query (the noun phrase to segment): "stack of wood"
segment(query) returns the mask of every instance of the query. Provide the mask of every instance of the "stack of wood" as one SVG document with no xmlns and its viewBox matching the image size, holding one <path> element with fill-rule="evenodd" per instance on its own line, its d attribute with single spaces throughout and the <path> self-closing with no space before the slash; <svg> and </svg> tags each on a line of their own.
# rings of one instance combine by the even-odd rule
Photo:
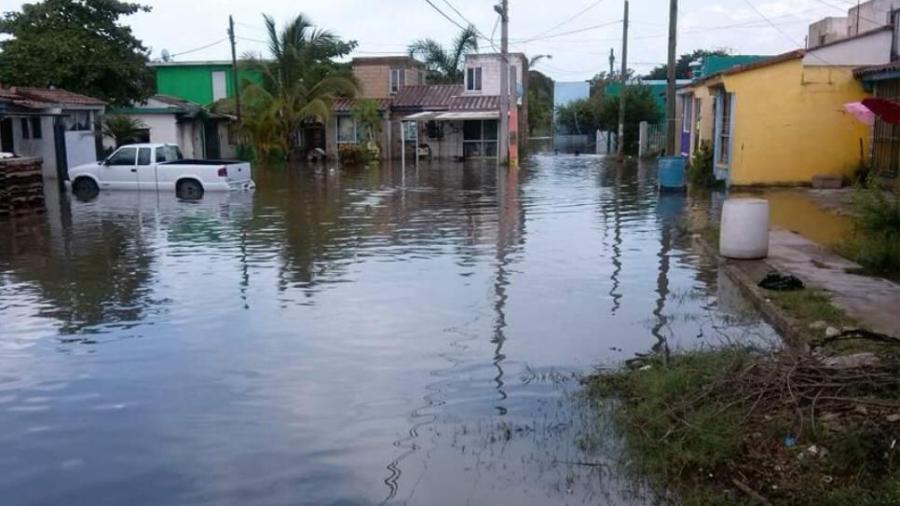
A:
<svg viewBox="0 0 900 506">
<path fill-rule="evenodd" d="M 45 208 L 42 172 L 42 159 L 29 157 L 27 158 L 0 159 L 0 216 L 13 216 L 35 212 L 43 212 Z"/>
</svg>

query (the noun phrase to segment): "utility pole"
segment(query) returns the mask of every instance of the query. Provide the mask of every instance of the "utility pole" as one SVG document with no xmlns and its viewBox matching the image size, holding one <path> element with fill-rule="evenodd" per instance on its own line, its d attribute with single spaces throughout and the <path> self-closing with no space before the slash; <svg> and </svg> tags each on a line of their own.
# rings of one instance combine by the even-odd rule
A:
<svg viewBox="0 0 900 506">
<path fill-rule="evenodd" d="M 614 49 L 610 47 L 609 64 L 609 75 L 611 78 L 614 74 L 614 68 L 615 60 Z"/>
<path fill-rule="evenodd" d="M 236 53 L 236 47 L 234 27 L 233 17 L 229 14 L 229 26 L 228 33 L 231 47 L 233 88 L 235 94 L 236 112 L 238 123 L 240 123 L 242 118 L 241 109 L 240 94 Z"/>
<path fill-rule="evenodd" d="M 669 25 L 668 48 L 667 81 L 666 106 L 667 125 L 666 126 L 666 152 L 667 156 L 676 156 L 677 152 L 676 139 L 676 86 L 677 70 L 676 66 L 677 24 L 677 18 L 678 0 L 670 0 Z"/>
<path fill-rule="evenodd" d="M 629 0 L 624 0 L 623 38 L 622 51 L 622 62 L 620 80 L 619 122 L 618 126 L 617 147 L 617 156 L 620 161 L 624 160 L 625 132 L 625 111 L 626 101 L 625 97 L 627 82 L 627 59 L 628 37 L 629 15 Z"/>
<path fill-rule="evenodd" d="M 509 92 L 509 73 L 508 50 L 508 0 L 501 0 L 501 4 L 495 6 L 495 10 L 501 17 L 501 41 L 500 112 L 500 121 L 499 150 L 498 155 L 500 164 L 506 164 L 509 160 L 509 111 L 510 107 Z"/>
</svg>

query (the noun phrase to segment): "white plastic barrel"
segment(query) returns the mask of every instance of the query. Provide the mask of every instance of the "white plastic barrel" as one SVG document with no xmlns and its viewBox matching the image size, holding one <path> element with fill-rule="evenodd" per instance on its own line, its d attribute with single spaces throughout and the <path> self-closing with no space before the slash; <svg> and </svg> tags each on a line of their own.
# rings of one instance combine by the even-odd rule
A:
<svg viewBox="0 0 900 506">
<path fill-rule="evenodd" d="M 769 248 L 769 204 L 767 200 L 750 198 L 737 198 L 726 200 L 722 211 L 720 235 L 720 254 L 726 258 L 741 259 L 760 259 L 768 256 Z"/>
</svg>

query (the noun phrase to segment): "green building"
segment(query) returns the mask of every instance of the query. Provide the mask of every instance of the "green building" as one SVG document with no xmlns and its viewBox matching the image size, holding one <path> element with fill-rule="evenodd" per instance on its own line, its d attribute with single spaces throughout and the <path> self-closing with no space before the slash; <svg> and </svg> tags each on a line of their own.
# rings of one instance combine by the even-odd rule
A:
<svg viewBox="0 0 900 506">
<path fill-rule="evenodd" d="M 691 64 L 691 67 L 693 72 L 692 79 L 700 79 L 740 65 L 744 65 L 772 57 L 769 55 L 708 55 Z"/>
<path fill-rule="evenodd" d="M 151 64 L 155 71 L 156 88 L 158 94 L 177 98 L 198 104 L 202 106 L 208 106 L 217 101 L 235 95 L 234 83 L 232 66 L 230 61 L 198 61 L 196 62 L 157 62 Z M 261 77 L 257 72 L 239 69 L 238 73 L 240 81 L 260 82 Z"/>
</svg>

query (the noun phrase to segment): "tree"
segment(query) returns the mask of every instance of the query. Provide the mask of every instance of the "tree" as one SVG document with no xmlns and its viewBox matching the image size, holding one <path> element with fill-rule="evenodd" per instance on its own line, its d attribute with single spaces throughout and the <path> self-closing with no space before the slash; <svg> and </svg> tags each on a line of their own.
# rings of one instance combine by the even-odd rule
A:
<svg viewBox="0 0 900 506">
<path fill-rule="evenodd" d="M 545 130 L 551 126 L 553 109 L 553 92 L 554 84 L 552 79 L 540 72 L 532 70 L 528 75 L 528 106 L 529 134 Z"/>
<path fill-rule="evenodd" d="M 136 142 L 147 129 L 147 125 L 137 118 L 125 115 L 110 115 L 104 117 L 101 124 L 101 131 L 103 136 L 114 140 L 117 148 L 125 144 Z"/>
<path fill-rule="evenodd" d="M 463 81 L 463 69 L 464 57 L 467 52 L 474 52 L 478 50 L 478 35 L 475 27 L 469 26 L 458 35 L 450 48 L 445 48 L 439 43 L 432 39 L 420 39 L 409 45 L 408 52 L 411 57 L 417 57 L 422 59 L 426 66 L 430 81 L 436 83 L 455 84 Z"/>
<path fill-rule="evenodd" d="M 596 93 L 589 98 L 573 102 L 557 110 L 557 124 L 560 129 L 574 134 L 591 135 L 597 130 L 616 132 L 618 127 L 619 97 L 615 94 Z M 653 123 L 661 120 L 661 113 L 649 87 L 637 85 L 626 86 L 625 97 L 625 151 L 629 154 L 636 154 L 638 145 L 638 132 L 640 122 L 645 121 Z"/>
<path fill-rule="evenodd" d="M 691 79 L 693 74 L 689 64 L 704 57 L 711 56 L 725 56 L 729 54 L 728 49 L 720 49 L 708 50 L 700 49 L 687 54 L 682 54 L 679 58 L 676 64 L 676 79 Z M 667 79 L 668 65 L 664 64 L 656 67 L 647 74 L 646 79 L 659 80 Z"/>
<path fill-rule="evenodd" d="M 259 72 L 262 77 L 261 84 L 244 82 L 241 91 L 242 101 L 247 104 L 245 118 L 241 127 L 242 134 L 257 148 L 257 155 L 268 156 L 278 149 L 285 158 L 289 158 L 297 148 L 298 137 L 296 133 L 304 121 L 324 122 L 330 117 L 332 101 L 337 97 L 354 97 L 358 88 L 355 79 L 346 68 L 334 62 L 333 58 L 344 56 L 355 48 L 356 41 L 345 42 L 329 31 L 317 28 L 300 13 L 279 32 L 273 17 L 263 15 L 268 34 L 269 60 L 256 57 L 247 58 L 242 64 Z"/>
<path fill-rule="evenodd" d="M 53 86 L 105 100 L 114 105 L 124 105 L 146 99 L 154 92 L 153 73 L 147 66 L 149 52 L 133 34 L 130 27 L 118 23 L 120 17 L 151 10 L 148 6 L 114 0 L 46 0 L 36 3 L 25 4 L 20 11 L 5 13 L 0 22 L 0 33 L 11 37 L 0 42 L 0 82 L 12 85 L 43 87 Z"/>
<path fill-rule="evenodd" d="M 377 139 L 380 134 L 382 118 L 381 113 L 378 108 L 378 104 L 375 100 L 369 99 L 357 100 L 351 110 L 352 116 L 362 128 L 365 135 L 365 142 L 373 144 L 377 144 Z"/>
</svg>

